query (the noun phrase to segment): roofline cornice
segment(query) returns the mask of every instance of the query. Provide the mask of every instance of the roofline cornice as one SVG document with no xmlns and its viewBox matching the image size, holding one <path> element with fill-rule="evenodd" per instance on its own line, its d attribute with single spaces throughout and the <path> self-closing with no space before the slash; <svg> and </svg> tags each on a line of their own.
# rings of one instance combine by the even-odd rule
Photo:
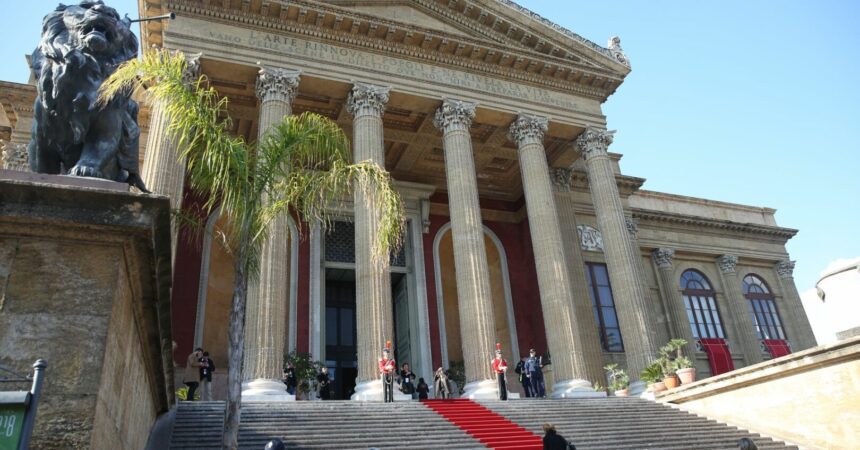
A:
<svg viewBox="0 0 860 450">
<path fill-rule="evenodd" d="M 677 225 L 693 226 L 730 231 L 741 232 L 756 235 L 765 235 L 787 240 L 792 238 L 798 233 L 798 229 L 793 229 L 780 227 L 745 223 L 741 223 L 724 220 L 713 219 L 674 213 L 642 209 L 640 208 L 630 208 L 634 218 L 639 219 L 641 223 L 667 223 Z"/>
</svg>

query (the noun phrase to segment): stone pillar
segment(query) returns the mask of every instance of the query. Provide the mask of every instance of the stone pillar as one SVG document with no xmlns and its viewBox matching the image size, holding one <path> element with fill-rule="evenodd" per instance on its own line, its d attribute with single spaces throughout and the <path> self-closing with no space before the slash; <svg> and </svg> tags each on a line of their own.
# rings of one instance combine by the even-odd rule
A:
<svg viewBox="0 0 860 450">
<path fill-rule="evenodd" d="M 689 343 L 684 347 L 684 354 L 693 361 L 696 350 L 695 341 L 680 288 L 680 279 L 675 276 L 673 263 L 675 252 L 672 248 L 658 248 L 651 252 L 652 259 L 657 268 L 663 298 L 668 310 L 670 321 L 671 338 L 680 338 L 685 340 Z"/>
<path fill-rule="evenodd" d="M 595 383 L 599 382 L 604 385 L 605 373 L 603 366 L 603 351 L 600 341 L 598 324 L 594 316 L 594 312 L 585 272 L 585 265 L 578 233 L 573 199 L 570 192 L 572 170 L 567 168 L 550 168 L 553 185 L 555 203 L 561 235 L 569 237 L 562 244 L 567 264 L 573 303 L 574 313 L 578 326 L 576 339 L 581 343 L 580 347 L 585 360 L 584 368 L 575 368 L 580 377 Z"/>
<path fill-rule="evenodd" d="M 735 341 L 743 352 L 746 365 L 752 365 L 762 361 L 762 350 L 760 339 L 756 336 L 754 323 L 752 318 L 747 299 L 743 296 L 741 281 L 736 270 L 738 257 L 731 255 L 722 255 L 716 259 L 716 264 L 720 271 L 722 281 L 726 294 L 729 313 L 735 326 Z"/>
<path fill-rule="evenodd" d="M 639 273 L 636 266 L 639 255 L 634 253 L 626 223 L 621 201 L 607 148 L 612 141 L 613 132 L 588 127 L 576 140 L 576 144 L 585 159 L 588 179 L 599 227 L 603 236 L 606 261 L 617 309 L 620 327 L 624 339 L 627 364 L 627 372 L 634 381 L 631 385 L 631 393 L 635 394 L 644 391 L 645 383 L 637 380 L 640 372 L 655 357 L 658 348 L 648 310 L 649 306 L 641 282 L 636 278 Z"/>
<path fill-rule="evenodd" d="M 488 267 L 477 185 L 477 179 L 471 140 L 470 129 L 477 104 L 446 99 L 436 113 L 434 123 L 443 133 L 443 143 L 448 191 L 456 276 L 459 313 L 466 381 L 462 396 L 469 398 L 497 398 L 498 390 L 490 366 L 494 351 L 495 326 Z"/>
<path fill-rule="evenodd" d="M 374 261 L 372 253 L 378 242 L 379 219 L 373 194 L 368 199 L 361 190 L 356 190 L 354 197 L 356 304 L 358 380 L 352 400 L 382 400 L 382 383 L 378 372 L 377 361 L 387 340 L 393 340 L 392 297 L 388 258 L 384 257 L 381 261 Z M 389 88 L 356 82 L 348 98 L 346 108 L 353 117 L 353 153 L 355 162 L 370 161 L 384 168 L 385 163 L 382 114 L 389 99 Z"/>
<path fill-rule="evenodd" d="M 790 342 L 792 353 L 817 346 L 817 342 L 805 311 L 793 277 L 795 262 L 788 260 L 781 260 L 773 266 L 777 274 L 784 301 L 778 305 L 783 313 L 783 320 L 788 321 L 788 327 L 785 328 L 786 336 Z"/>
<path fill-rule="evenodd" d="M 260 273 L 258 279 L 249 283 L 246 311 L 244 378 L 242 398 L 247 401 L 294 401 L 295 397 L 286 393 L 286 387 L 282 381 L 283 371 L 284 345 L 286 333 L 285 318 L 289 295 L 289 274 L 288 270 L 289 244 L 288 212 L 282 212 L 269 223 L 267 239 L 263 244 L 260 259 Z M 300 72 L 277 68 L 262 68 L 259 72 L 256 85 L 256 92 L 260 102 L 260 116 L 258 128 L 258 142 L 286 116 L 292 114 L 291 103 L 297 93 Z"/>
<path fill-rule="evenodd" d="M 176 138 L 172 136 L 169 130 L 171 119 L 164 107 L 159 101 L 155 100 L 151 104 L 150 121 L 150 126 L 147 139 L 141 176 L 148 189 L 154 193 L 169 196 L 171 209 L 180 209 L 182 205 L 186 164 Z M 192 55 L 188 55 L 186 61 L 187 65 L 183 78 L 190 85 L 196 82 L 200 72 L 200 53 Z M 172 238 L 171 245 L 173 258 L 175 256 L 176 246 L 179 228 L 176 222 L 172 219 Z"/>
<path fill-rule="evenodd" d="M 556 381 L 553 386 L 551 396 L 557 398 L 576 396 L 577 392 L 594 393 L 591 382 L 587 380 L 585 353 L 577 337 L 583 334 L 580 330 L 582 324 L 576 320 L 568 268 L 553 194 L 543 141 L 549 123 L 546 118 L 524 115 L 520 115 L 510 127 L 508 138 L 517 145 L 532 244 L 539 285 L 544 323 L 549 349 L 553 358 L 553 371 Z M 593 312 L 587 315 L 593 317 Z"/>
</svg>

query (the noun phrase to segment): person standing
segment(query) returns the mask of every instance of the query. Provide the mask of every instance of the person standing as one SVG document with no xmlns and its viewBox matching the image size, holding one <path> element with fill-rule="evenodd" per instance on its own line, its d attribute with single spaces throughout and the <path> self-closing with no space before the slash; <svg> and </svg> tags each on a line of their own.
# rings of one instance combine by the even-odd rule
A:
<svg viewBox="0 0 860 450">
<path fill-rule="evenodd" d="M 186 398 L 187 401 L 193 401 L 198 387 L 200 378 L 199 369 L 201 365 L 199 362 L 203 355 L 203 349 L 198 347 L 187 357 L 186 366 L 183 381 L 188 388 L 188 392 Z"/>
<path fill-rule="evenodd" d="M 542 357 L 537 357 L 535 349 L 531 348 L 529 351 L 529 358 L 526 360 L 525 365 L 526 374 L 531 388 L 533 397 L 545 397 L 545 389 L 544 380 L 542 372 L 543 362 Z"/>
<path fill-rule="evenodd" d="M 331 392 L 330 387 L 331 381 L 329 377 L 328 370 L 327 366 L 322 366 L 321 371 L 317 376 L 317 380 L 319 389 L 319 396 L 321 400 L 330 400 L 331 396 Z"/>
<path fill-rule="evenodd" d="M 443 367 L 439 367 L 435 373 L 434 379 L 434 383 L 435 397 L 438 399 L 445 399 L 450 398 L 451 392 L 451 388 L 448 376 Z"/>
<path fill-rule="evenodd" d="M 525 396 L 528 398 L 531 397 L 531 388 L 530 383 L 525 370 L 525 362 L 521 359 L 517 364 L 515 368 L 515 372 L 518 376 L 518 378 L 523 388 Z"/>
<path fill-rule="evenodd" d="M 416 388 L 418 399 L 421 400 L 428 399 L 429 387 L 425 381 L 423 377 L 419 379 Z"/>
<path fill-rule="evenodd" d="M 409 395 L 414 399 L 417 395 L 415 388 L 414 380 L 416 379 L 416 375 L 411 371 L 408 363 L 404 363 L 399 373 L 401 386 L 401 393 Z"/>
<path fill-rule="evenodd" d="M 395 360 L 391 357 L 391 353 L 390 349 L 391 345 L 391 341 L 389 339 L 383 349 L 383 356 L 378 361 L 378 366 L 382 380 L 383 386 L 383 402 L 394 402 L 393 394 L 394 374 L 396 370 Z"/>
<path fill-rule="evenodd" d="M 213 401 L 212 392 L 212 377 L 215 370 L 215 366 L 214 362 L 210 357 L 209 353 L 204 351 L 200 360 L 200 366 L 199 370 L 200 374 L 201 392 L 201 401 Z"/>
<path fill-rule="evenodd" d="M 492 361 L 492 368 L 497 377 L 499 394 L 499 400 L 507 400 L 507 393 L 505 375 L 508 367 L 506 361 L 502 358 L 501 349 L 501 343 L 496 343 L 495 357 Z"/>
<path fill-rule="evenodd" d="M 297 386 L 297 381 L 295 373 L 295 369 L 292 363 L 288 362 L 286 368 L 284 372 L 284 380 L 287 387 L 287 392 L 292 395 L 295 395 Z"/>
</svg>

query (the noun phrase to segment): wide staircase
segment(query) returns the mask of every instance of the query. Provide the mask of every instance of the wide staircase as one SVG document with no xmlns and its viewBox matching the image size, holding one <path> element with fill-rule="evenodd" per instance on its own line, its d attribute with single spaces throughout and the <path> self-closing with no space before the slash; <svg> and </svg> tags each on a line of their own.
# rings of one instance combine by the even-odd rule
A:
<svg viewBox="0 0 860 450">
<path fill-rule="evenodd" d="M 599 399 L 524 399 L 505 402 L 481 401 L 480 406 L 472 402 L 457 400 L 445 405 L 417 402 L 382 403 L 341 401 L 276 403 L 247 403 L 243 405 L 239 441 L 241 450 L 261 450 L 270 439 L 279 438 L 291 449 L 422 449 L 533 448 L 538 442 L 528 440 L 528 431 L 542 437 L 541 425 L 546 422 L 552 422 L 560 434 L 574 443 L 579 450 L 598 449 L 737 449 L 737 439 L 748 437 L 754 440 L 760 449 L 797 449 L 779 442 L 660 404 L 636 398 L 613 398 Z M 170 449 L 220 449 L 224 414 L 224 402 L 180 402 L 177 408 Z M 507 434 L 511 440 L 496 439 Z"/>
</svg>

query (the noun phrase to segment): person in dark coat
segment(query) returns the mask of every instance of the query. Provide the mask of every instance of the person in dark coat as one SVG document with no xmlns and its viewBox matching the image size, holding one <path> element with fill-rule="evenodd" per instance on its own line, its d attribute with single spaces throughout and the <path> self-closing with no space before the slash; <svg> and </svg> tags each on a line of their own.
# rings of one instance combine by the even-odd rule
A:
<svg viewBox="0 0 860 450">
<path fill-rule="evenodd" d="M 570 446 L 565 439 L 557 433 L 553 424 L 549 423 L 544 423 L 543 428 L 545 434 L 543 438 L 543 449 L 546 450 L 569 450 L 567 449 L 575 450 L 575 448 L 571 443 Z"/>
<path fill-rule="evenodd" d="M 516 364 L 515 372 L 518 376 L 520 383 L 521 383 L 526 397 L 531 397 L 531 388 L 529 379 L 525 371 L 525 363 L 522 359 Z"/>
<path fill-rule="evenodd" d="M 331 381 L 328 374 L 328 370 L 326 366 L 323 366 L 320 373 L 317 375 L 317 379 L 319 387 L 319 396 L 321 400 L 329 400 L 331 397 L 330 383 Z"/>
<path fill-rule="evenodd" d="M 287 387 L 287 392 L 292 395 L 296 395 L 297 381 L 294 367 L 292 363 L 288 363 L 286 368 L 284 372 L 284 380 Z"/>
<path fill-rule="evenodd" d="M 429 387 L 425 381 L 423 377 L 418 379 L 418 383 L 416 389 L 418 396 L 418 400 L 424 399 L 428 399 Z"/>
</svg>

